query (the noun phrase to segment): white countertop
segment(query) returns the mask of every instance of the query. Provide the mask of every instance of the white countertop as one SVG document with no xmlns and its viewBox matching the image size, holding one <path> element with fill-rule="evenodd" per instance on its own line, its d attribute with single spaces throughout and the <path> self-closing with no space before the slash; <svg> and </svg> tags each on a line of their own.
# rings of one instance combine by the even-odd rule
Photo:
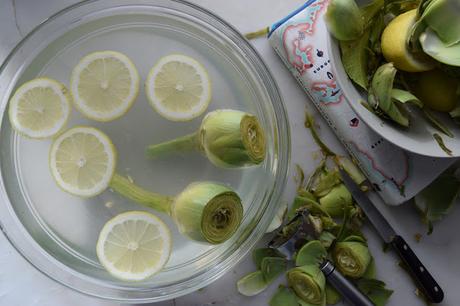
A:
<svg viewBox="0 0 460 306">
<path fill-rule="evenodd" d="M 398 207 L 382 207 L 383 212 L 394 226 L 406 239 L 443 288 L 447 296 L 443 305 L 460 305 L 460 290 L 458 290 L 458 281 L 460 273 L 460 237 L 456 220 L 460 220 L 460 210 L 458 206 L 448 218 L 436 226 L 434 234 L 428 237 L 424 236 L 419 244 L 414 241 L 414 233 L 425 233 L 425 228 L 421 223 L 414 208 L 409 205 Z M 121 305 L 116 303 L 104 301 L 77 293 L 51 280 L 36 270 L 20 256 L 1 233 L 0 235 L 0 305 L 14 306 L 19 305 L 55 306 L 60 305 Z M 318 150 L 303 124 L 305 106 L 315 115 L 321 127 L 321 135 L 332 148 L 338 152 L 342 150 L 336 138 L 309 103 L 308 99 L 272 50 L 265 39 L 259 39 L 252 42 L 265 60 L 272 72 L 279 86 L 288 111 L 291 126 L 292 140 L 292 165 L 299 164 L 308 173 L 314 168 L 318 161 L 313 158 Z M 304 0 L 191 0 L 214 12 L 230 23 L 243 33 L 260 29 L 278 20 L 302 4 Z M 0 0 L 0 63 L 4 59 L 17 42 L 37 24 L 59 10 L 78 1 L 72 0 Z M 236 268 L 211 285 L 195 293 L 167 302 L 155 304 L 159 306 L 238 305 L 266 305 L 278 285 L 274 284 L 263 293 L 250 299 L 237 294 L 235 282 L 242 276 L 256 268 L 248 255 Z M 409 305 L 414 306 L 426 305 L 414 295 L 414 287 L 409 278 L 397 265 L 398 260 L 392 252 L 385 254 L 381 251 L 382 243 L 372 230 L 367 230 L 370 246 L 376 259 L 378 275 L 391 288 L 395 291 L 388 305 L 393 306 Z M 296 191 L 292 173 L 285 194 L 285 199 L 290 201 Z"/>
</svg>

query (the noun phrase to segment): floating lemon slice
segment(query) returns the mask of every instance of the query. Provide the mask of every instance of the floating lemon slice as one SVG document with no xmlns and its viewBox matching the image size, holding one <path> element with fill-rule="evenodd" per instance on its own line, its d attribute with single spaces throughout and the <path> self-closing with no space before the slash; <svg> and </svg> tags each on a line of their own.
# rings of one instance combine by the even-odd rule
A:
<svg viewBox="0 0 460 306">
<path fill-rule="evenodd" d="M 76 108 L 84 115 L 89 118 L 98 121 L 110 121 L 118 118 L 125 114 L 130 108 L 138 95 L 139 87 L 139 76 L 136 67 L 128 57 L 121 53 L 113 51 L 102 51 L 92 53 L 82 58 L 73 70 L 71 75 L 70 88 Z"/>
<path fill-rule="evenodd" d="M 97 243 L 97 255 L 101 264 L 115 277 L 123 280 L 134 281 L 141 281 L 159 272 L 164 266 L 169 258 L 171 250 L 171 235 L 169 229 L 159 218 L 152 214 L 140 211 L 132 211 L 119 214 L 105 224 L 100 233 Z"/>
<path fill-rule="evenodd" d="M 187 56 L 177 54 L 173 54 L 161 58 L 150 71 L 145 84 L 146 94 L 153 108 L 162 116 L 173 121 L 187 121 L 199 116 L 207 109 L 211 99 L 211 83 L 206 70 L 199 62 L 192 58 Z"/>
<path fill-rule="evenodd" d="M 58 133 L 65 125 L 70 114 L 71 109 L 70 104 L 70 97 L 65 86 L 57 81 L 47 78 L 37 78 L 25 83 L 17 89 L 9 103 L 9 119 L 14 129 L 21 134 L 31 138 L 46 138 L 51 137 Z"/>
<path fill-rule="evenodd" d="M 50 150 L 50 168 L 53 176 L 58 185 L 65 191 L 78 196 L 87 197 L 94 196 L 104 191 L 108 186 L 114 174 L 116 163 L 116 151 L 110 139 L 102 132 L 97 129 L 90 127 L 75 127 L 65 132 L 55 139 Z"/>
</svg>

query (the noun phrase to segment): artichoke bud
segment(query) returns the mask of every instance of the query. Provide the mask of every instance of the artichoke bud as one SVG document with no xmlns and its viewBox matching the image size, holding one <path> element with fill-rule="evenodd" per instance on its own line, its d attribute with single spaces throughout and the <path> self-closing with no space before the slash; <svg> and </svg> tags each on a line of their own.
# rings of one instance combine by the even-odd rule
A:
<svg viewBox="0 0 460 306">
<path fill-rule="evenodd" d="M 207 114 L 203 120 L 199 131 L 199 135 L 201 147 L 211 162 L 217 166 L 224 167 L 239 167 L 259 164 L 264 160 L 266 153 L 266 142 L 264 132 L 258 120 L 255 116 L 240 111 L 230 110 L 217 110 Z"/>
<path fill-rule="evenodd" d="M 222 243 L 232 236 L 239 226 L 243 217 L 243 207 L 240 198 L 236 193 L 226 186 L 210 182 L 198 182 L 191 184 L 175 198 L 174 202 L 171 209 L 171 214 L 180 232 L 194 240 L 214 244 Z"/>
<path fill-rule="evenodd" d="M 360 242 L 356 241 L 349 241 L 345 242 L 337 242 L 334 248 L 333 255 L 335 265 L 339 270 L 343 274 L 350 277 L 354 278 L 358 278 L 363 276 L 366 271 L 371 260 L 371 255 L 368 248 L 365 243 Z"/>
<path fill-rule="evenodd" d="M 352 204 L 352 195 L 344 185 L 340 184 L 333 188 L 328 194 L 321 198 L 319 200 L 321 206 L 330 216 L 334 217 L 338 217 L 343 216 L 345 209 L 349 208 Z"/>
<path fill-rule="evenodd" d="M 364 29 L 364 20 L 361 14 L 361 12 L 358 6 L 354 0 L 333 0 L 329 3 L 325 17 L 327 27 L 330 33 L 337 39 L 343 41 L 358 39 L 363 33 Z"/>
<path fill-rule="evenodd" d="M 297 296 L 303 301 L 310 304 L 315 305 L 324 305 L 325 301 L 325 288 L 326 282 L 324 274 L 321 271 L 318 266 L 314 265 L 304 265 L 306 266 L 297 267 L 288 271 L 287 274 L 287 278 L 289 286 L 293 289 Z"/>
</svg>

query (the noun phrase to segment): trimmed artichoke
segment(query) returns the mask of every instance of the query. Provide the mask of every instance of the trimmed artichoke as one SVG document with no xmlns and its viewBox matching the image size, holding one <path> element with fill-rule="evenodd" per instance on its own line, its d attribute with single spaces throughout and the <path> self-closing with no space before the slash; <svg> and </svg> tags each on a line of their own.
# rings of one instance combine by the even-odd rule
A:
<svg viewBox="0 0 460 306">
<path fill-rule="evenodd" d="M 218 244 L 227 240 L 232 236 L 239 226 L 243 217 L 243 208 L 240 197 L 232 190 L 228 187 L 217 183 L 209 182 L 196 182 L 191 184 L 175 197 L 166 196 L 148 191 L 136 185 L 127 179 L 117 174 L 116 174 L 109 185 L 113 190 L 126 197 L 138 203 L 158 211 L 166 213 L 171 216 L 178 227 L 180 233 L 195 241 L 206 242 L 213 244 Z"/>
<path fill-rule="evenodd" d="M 333 256 L 336 268 L 343 274 L 352 278 L 358 278 L 362 276 L 366 271 L 371 260 L 371 255 L 367 246 L 365 243 L 358 241 L 347 241 L 336 243 L 333 252 Z"/>
<path fill-rule="evenodd" d="M 325 305 L 325 288 L 326 282 L 324 274 L 320 270 L 317 265 L 304 265 L 306 266 L 297 267 L 292 269 L 287 272 L 287 277 L 289 286 L 291 287 L 299 298 L 305 302 L 314 305 Z"/>
<path fill-rule="evenodd" d="M 262 163 L 265 158 L 266 152 L 266 143 L 265 134 L 257 118 L 254 116 L 244 112 L 233 110 L 217 110 L 207 114 L 203 119 L 199 130 L 195 133 L 166 142 L 149 146 L 147 149 L 147 155 L 152 158 L 178 151 L 181 152 L 185 151 L 198 150 L 205 154 L 210 161 L 218 167 L 229 168 L 243 167 Z"/>
</svg>

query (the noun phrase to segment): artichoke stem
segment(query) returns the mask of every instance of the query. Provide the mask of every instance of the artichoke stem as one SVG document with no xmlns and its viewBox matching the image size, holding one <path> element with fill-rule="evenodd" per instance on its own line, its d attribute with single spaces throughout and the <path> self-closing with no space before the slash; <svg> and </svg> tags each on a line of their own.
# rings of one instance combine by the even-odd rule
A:
<svg viewBox="0 0 460 306">
<path fill-rule="evenodd" d="M 111 181 L 110 186 L 112 189 L 121 195 L 138 203 L 142 205 L 153 209 L 157 211 L 165 213 L 171 216 L 171 207 L 174 199 L 175 198 L 148 191 L 136 185 L 126 178 L 116 173 L 115 174 Z"/>
<path fill-rule="evenodd" d="M 191 134 L 187 135 L 165 142 L 148 146 L 146 151 L 149 158 L 155 158 L 161 156 L 165 156 L 173 152 L 182 152 L 198 150 L 201 151 L 200 141 L 196 132 Z"/>
</svg>

